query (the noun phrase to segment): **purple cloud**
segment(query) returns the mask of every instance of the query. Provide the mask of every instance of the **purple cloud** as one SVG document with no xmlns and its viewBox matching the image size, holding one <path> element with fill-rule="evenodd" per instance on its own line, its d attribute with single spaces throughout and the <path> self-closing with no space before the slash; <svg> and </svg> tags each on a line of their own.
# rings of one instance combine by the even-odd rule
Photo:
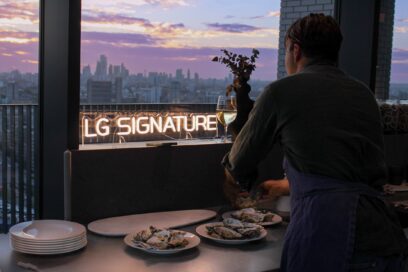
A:
<svg viewBox="0 0 408 272">
<path fill-rule="evenodd" d="M 125 43 L 129 44 L 129 43 L 137 45 L 153 45 L 157 44 L 160 39 L 152 37 L 151 35 L 143 34 L 119 33 L 115 33 L 93 32 L 82 32 L 82 41 L 90 41 L 91 43 L 95 43 L 102 42 L 114 44 L 120 46 L 121 43 Z"/>
<path fill-rule="evenodd" d="M 217 31 L 235 33 L 239 33 L 250 32 L 262 29 L 262 28 L 257 27 L 249 25 L 236 23 L 230 24 L 210 23 L 211 24 L 207 24 L 207 25 L 209 28 Z"/>
<path fill-rule="evenodd" d="M 107 23 L 128 24 L 137 24 L 142 26 L 148 28 L 154 27 L 148 19 L 127 16 L 115 14 L 99 13 L 97 14 L 91 14 L 93 15 L 87 14 L 83 14 L 82 19 L 83 22 L 103 23 Z"/>
<path fill-rule="evenodd" d="M 33 21 L 39 19 L 39 5 L 40 4 L 31 2 L 25 3 L 18 3 L 8 2 L 10 3 L 5 3 L 1 5 L 0 6 L 0 10 L 1 18 L 11 19 L 15 18 L 19 18 L 26 19 Z"/>
</svg>

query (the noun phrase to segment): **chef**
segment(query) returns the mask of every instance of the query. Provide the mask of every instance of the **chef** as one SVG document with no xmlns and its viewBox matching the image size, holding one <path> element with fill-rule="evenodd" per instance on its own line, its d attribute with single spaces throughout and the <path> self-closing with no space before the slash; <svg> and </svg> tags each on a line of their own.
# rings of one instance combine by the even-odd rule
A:
<svg viewBox="0 0 408 272">
<path fill-rule="evenodd" d="M 386 180 L 383 139 L 379 109 L 371 90 L 364 84 L 344 73 L 336 65 L 342 40 L 342 35 L 338 25 L 332 17 L 321 14 L 311 14 L 298 20 L 288 29 L 285 40 L 286 53 L 285 64 L 288 76 L 270 84 L 257 99 L 246 123 L 237 137 L 230 152 L 224 158 L 223 165 L 243 190 L 249 191 L 257 175 L 257 166 L 276 143 L 280 143 L 285 154 L 284 167 L 287 178 L 278 182 L 269 181 L 261 185 L 271 195 L 291 190 L 291 218 L 285 239 L 281 262 L 281 271 L 295 272 L 380 271 L 404 271 L 404 256 L 407 252 L 407 241 L 395 215 L 383 200 L 380 191 Z"/>
</svg>

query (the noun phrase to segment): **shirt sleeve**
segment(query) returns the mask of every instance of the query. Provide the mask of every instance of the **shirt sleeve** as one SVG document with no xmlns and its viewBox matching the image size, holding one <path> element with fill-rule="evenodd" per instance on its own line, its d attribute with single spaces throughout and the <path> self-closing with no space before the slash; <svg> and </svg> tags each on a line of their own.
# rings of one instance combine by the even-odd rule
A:
<svg viewBox="0 0 408 272">
<path fill-rule="evenodd" d="M 232 147 L 230 152 L 226 154 L 222 162 L 223 166 L 228 170 L 235 180 L 244 190 L 249 190 L 252 184 L 257 179 L 257 171 L 258 163 L 269 153 L 277 139 L 278 135 L 278 113 L 277 104 L 274 98 L 274 90 L 269 86 L 257 99 L 246 123 L 237 137 Z"/>
</svg>

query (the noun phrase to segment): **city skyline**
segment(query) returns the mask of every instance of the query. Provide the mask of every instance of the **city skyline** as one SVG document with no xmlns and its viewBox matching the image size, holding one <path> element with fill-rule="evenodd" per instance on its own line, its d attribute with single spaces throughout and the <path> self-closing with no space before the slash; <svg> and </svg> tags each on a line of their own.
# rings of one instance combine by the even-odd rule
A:
<svg viewBox="0 0 408 272">
<path fill-rule="evenodd" d="M 196 70 L 202 77 L 221 78 L 228 72 L 222 65 L 210 61 L 213 56 L 220 54 L 219 48 L 225 47 L 248 55 L 254 46 L 262 52 L 253 78 L 272 81 L 276 79 L 280 0 L 262 0 L 239 2 L 231 0 L 216 1 L 216 0 L 126 0 L 109 1 L 83 0 L 82 25 L 81 68 L 89 64 L 94 71 L 94 60 L 103 53 L 115 63 L 125 62 L 131 73 L 137 74 L 146 70 L 169 73 L 178 68 Z M 3 0 L 0 7 L 0 73 L 17 69 L 23 72 L 36 72 L 38 68 L 38 56 L 39 0 Z M 391 74 L 391 82 L 396 83 L 408 82 L 408 2 L 401 0 L 397 0 L 395 12 L 394 41 Z"/>
</svg>

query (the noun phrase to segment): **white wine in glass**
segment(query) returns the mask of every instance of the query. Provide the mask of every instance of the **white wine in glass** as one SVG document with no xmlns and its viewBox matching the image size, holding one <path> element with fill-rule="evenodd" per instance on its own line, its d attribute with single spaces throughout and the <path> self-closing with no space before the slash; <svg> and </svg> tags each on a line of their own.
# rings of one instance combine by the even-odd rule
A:
<svg viewBox="0 0 408 272">
<path fill-rule="evenodd" d="M 237 113 L 237 109 L 236 98 L 235 96 L 228 96 L 222 95 L 218 97 L 217 106 L 216 113 L 217 111 L 217 118 L 220 123 L 224 126 L 224 142 L 226 142 L 228 137 L 227 135 L 228 131 L 228 125 L 234 121 L 236 117 Z"/>
</svg>

